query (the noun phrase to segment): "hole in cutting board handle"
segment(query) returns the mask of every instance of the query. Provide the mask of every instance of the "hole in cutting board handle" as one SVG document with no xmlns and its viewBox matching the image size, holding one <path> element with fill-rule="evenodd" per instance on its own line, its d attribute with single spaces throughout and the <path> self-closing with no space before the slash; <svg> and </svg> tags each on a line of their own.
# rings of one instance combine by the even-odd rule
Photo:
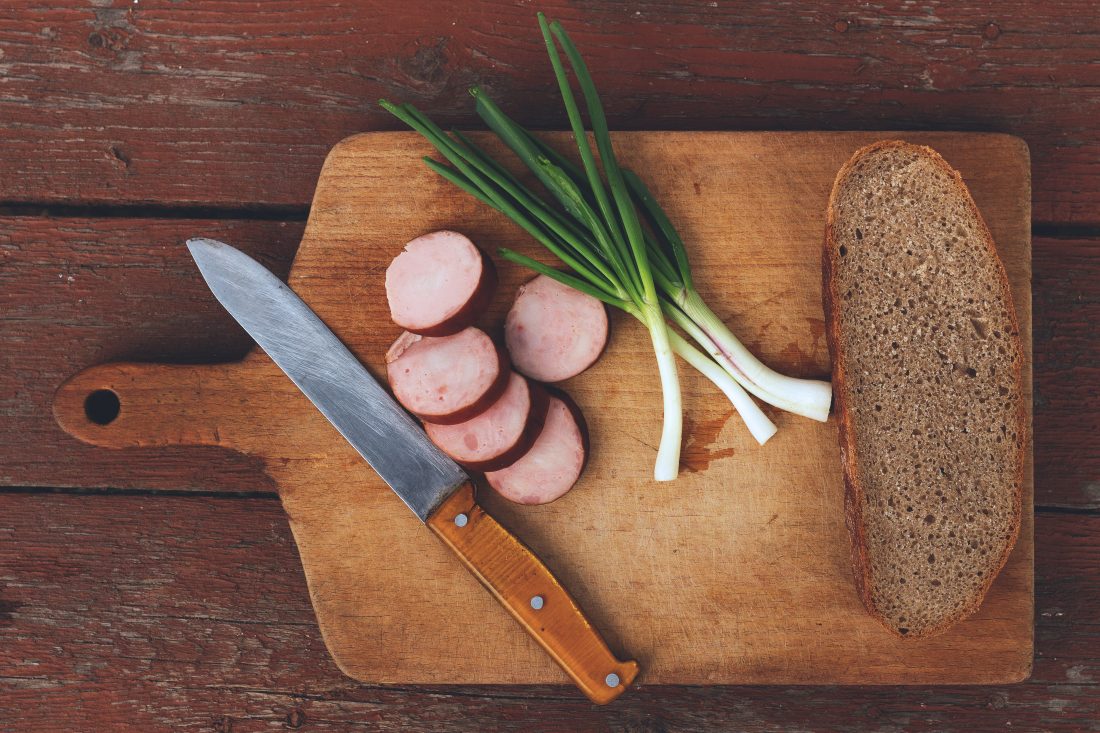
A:
<svg viewBox="0 0 1100 733">
<path fill-rule="evenodd" d="M 115 392 L 109 389 L 100 389 L 89 393 L 84 402 L 84 411 L 87 418 L 92 422 L 98 425 L 107 425 L 114 421 L 120 413 L 121 406 L 119 397 Z"/>
</svg>

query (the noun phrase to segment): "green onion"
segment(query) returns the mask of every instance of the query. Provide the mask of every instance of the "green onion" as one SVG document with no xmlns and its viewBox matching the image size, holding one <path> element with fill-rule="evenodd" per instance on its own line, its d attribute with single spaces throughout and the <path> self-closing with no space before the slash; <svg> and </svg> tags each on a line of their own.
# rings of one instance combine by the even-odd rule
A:
<svg viewBox="0 0 1100 733">
<path fill-rule="evenodd" d="M 478 115 L 539 181 L 558 206 L 546 201 L 459 131 L 445 132 L 411 105 L 396 105 L 381 99 L 382 106 L 425 137 L 447 162 L 424 159 L 431 169 L 461 189 L 513 220 L 572 270 L 563 272 L 509 249 L 500 249 L 501 256 L 596 298 L 637 318 L 649 331 L 663 391 L 663 426 L 654 472 L 656 480 L 669 480 L 677 476 L 682 435 L 682 403 L 675 353 L 713 382 L 730 400 L 757 441 L 763 445 L 777 429 L 747 393 L 783 409 L 824 421 L 832 397 L 829 383 L 795 379 L 775 373 L 756 359 L 705 304 L 695 287 L 686 248 L 672 223 L 639 176 L 619 165 L 597 91 L 585 63 L 563 27 L 539 14 L 539 24 L 582 163 L 578 166 L 510 118 L 480 88 L 470 89 Z M 591 126 L 599 162 L 593 152 L 561 54 L 576 78 Z M 681 328 L 698 348 L 670 328 L 667 321 Z"/>
<path fill-rule="evenodd" d="M 781 409 L 823 422 L 827 420 L 832 398 L 831 385 L 825 381 L 792 378 L 771 370 L 752 354 L 705 303 L 695 288 L 683 243 L 667 216 L 640 178 L 629 171 L 624 171 L 636 200 L 646 214 L 653 230 L 661 234 L 667 250 L 671 251 L 681 279 L 680 284 L 672 283 L 663 290 L 666 314 L 682 328 L 734 378 L 747 390 L 760 399 Z M 688 322 L 689 326 L 669 313 L 669 301 Z"/>
</svg>

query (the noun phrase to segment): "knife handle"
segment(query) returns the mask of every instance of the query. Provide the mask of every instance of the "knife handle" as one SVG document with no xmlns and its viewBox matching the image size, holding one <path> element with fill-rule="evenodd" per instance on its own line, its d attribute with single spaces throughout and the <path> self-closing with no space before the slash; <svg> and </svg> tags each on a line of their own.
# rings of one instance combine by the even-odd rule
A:
<svg viewBox="0 0 1100 733">
<path fill-rule="evenodd" d="M 460 558 L 463 563 L 525 629 L 552 657 L 593 703 L 606 704 L 618 697 L 634 680 L 640 668 L 635 660 L 619 661 L 570 595 L 535 554 L 476 503 L 472 485 L 468 483 L 456 491 L 429 517 L 427 524 Z"/>
</svg>

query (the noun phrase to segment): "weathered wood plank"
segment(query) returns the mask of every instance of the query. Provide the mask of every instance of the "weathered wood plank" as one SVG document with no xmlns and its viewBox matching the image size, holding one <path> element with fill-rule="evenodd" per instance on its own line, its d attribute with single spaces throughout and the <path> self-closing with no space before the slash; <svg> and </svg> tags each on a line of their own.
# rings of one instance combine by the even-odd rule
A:
<svg viewBox="0 0 1100 733">
<path fill-rule="evenodd" d="M 114 360 L 209 362 L 234 359 L 248 348 L 248 338 L 219 307 L 199 278 L 182 243 L 189 236 L 200 233 L 223 238 L 257 255 L 280 273 L 287 271 L 303 227 L 299 223 L 128 219 L 52 219 L 0 217 L 0 414 L 6 437 L 0 444 L 0 484 L 46 486 L 255 489 L 268 487 L 254 465 L 231 453 L 209 449 L 154 449 L 110 451 L 82 445 L 58 429 L 49 409 L 56 386 L 85 367 Z M 1094 334 L 1100 318 L 1100 240 L 1038 238 L 1033 246 L 1036 504 L 1100 508 L 1100 457 L 1092 439 L 1100 430 L 1100 346 Z"/>
<path fill-rule="evenodd" d="M 187 237 L 203 234 L 233 242 L 285 275 L 302 231 L 302 223 L 187 220 L 113 219 L 54 219 L 15 217 L 0 219 L 0 416 L 4 437 L 0 442 L 0 485 L 151 487 L 173 489 L 202 486 L 229 489 L 272 489 L 256 465 L 238 455 L 209 447 L 197 450 L 145 449 L 121 452 L 106 451 L 81 444 L 58 428 L 51 414 L 52 394 L 62 382 L 87 365 L 125 359 L 181 362 L 231 360 L 243 355 L 250 343 L 247 336 L 218 305 L 198 275 L 183 243 Z"/>
<path fill-rule="evenodd" d="M 1100 452 L 1097 448 L 1097 437 L 1100 433 L 1100 281 L 1100 240 L 1035 239 L 1033 249 L 1033 340 L 1035 475 L 1036 504 L 1100 508 Z"/>
<path fill-rule="evenodd" d="M 1094 580 L 1100 560 L 1100 515 L 1043 513 L 1037 519 L 1037 656 L 1033 678 L 1022 685 L 961 688 L 710 688 L 650 687 L 632 691 L 610 708 L 596 709 L 569 687 L 402 688 L 360 685 L 342 677 L 324 652 L 287 525 L 277 501 L 169 497 L 0 494 L 0 721 L 19 720 L 20 731 L 96 730 L 187 731 L 347 730 L 361 727 L 378 731 L 539 730 L 553 731 L 850 730 L 956 731 L 997 729 L 1063 731 L 1093 730 L 1100 717 L 1100 586 Z"/>
<path fill-rule="evenodd" d="M 303 206 L 308 203 L 325 151 L 350 132 L 399 127 L 373 104 L 380 95 L 413 101 L 452 124 L 476 124 L 466 87 L 477 82 L 492 91 L 526 124 L 561 128 L 565 122 L 529 5 L 488 1 L 440 5 L 429 0 L 325 2 L 219 0 L 197 4 L 123 0 L 69 1 L 45 7 L 15 3 L 0 19 L 0 115 L 5 125 L 0 201 Z M 598 77 L 613 126 L 634 129 L 992 129 L 1021 135 L 1033 146 L 1036 221 L 1100 223 L 1099 65 L 1100 19 L 1091 0 L 984 3 L 890 1 L 862 7 L 839 1 L 787 3 L 572 3 L 548 0 L 539 7 L 565 21 Z"/>
<path fill-rule="evenodd" d="M 346 683 L 325 658 L 282 517 L 274 501 L 0 496 L 0 637 L 20 642 L 0 645 L 0 722 L 19 720 L 24 730 L 414 730 L 499 729 L 681 731 L 724 729 L 1090 730 L 1097 719 L 1097 517 L 1041 515 L 1037 524 L 1038 652 L 1034 682 L 1007 688 L 844 690 L 805 688 L 647 689 L 612 710 L 595 711 L 565 688 L 383 689 Z M 5 121 L 0 201 L 25 202 L 306 206 L 326 148 L 349 132 L 394 126 L 369 106 L 380 93 L 410 99 L 460 125 L 472 122 L 463 87 L 484 81 L 532 124 L 561 128 L 563 119 L 546 97 L 548 78 L 528 7 L 465 3 L 459 24 L 436 3 L 254 3 L 217 0 L 199 5 L 99 0 L 90 6 L 12 7 L 0 19 L 0 117 Z M 628 128 L 956 128 L 1012 131 L 1030 140 L 1035 161 L 1035 217 L 1040 222 L 1098 223 L 1097 18 L 1092 2 L 971 4 L 889 2 L 860 8 L 838 2 L 782 4 L 587 3 L 577 8 L 549 0 L 541 7 L 566 19 L 606 88 L 613 123 Z M 181 250 L 156 263 L 156 235 L 180 245 L 194 222 L 40 221 L 30 226 L 0 219 L 0 483 L 241 488 L 262 488 L 254 468 L 225 453 L 143 451 L 109 456 L 64 439 L 43 409 L 53 385 L 84 365 L 119 358 L 198 360 L 230 358 L 247 347 L 188 269 Z M 1096 450 L 1099 345 L 1092 333 L 1100 313 L 1096 241 L 1035 241 L 1036 449 L 1038 503 L 1100 508 Z M 260 225 L 228 222 L 204 230 L 268 254 L 284 271 L 298 234 L 248 234 Z M 68 299 L 50 280 L 81 252 L 100 286 Z M 233 534 L 236 542 L 211 546 L 212 539 Z"/>
</svg>

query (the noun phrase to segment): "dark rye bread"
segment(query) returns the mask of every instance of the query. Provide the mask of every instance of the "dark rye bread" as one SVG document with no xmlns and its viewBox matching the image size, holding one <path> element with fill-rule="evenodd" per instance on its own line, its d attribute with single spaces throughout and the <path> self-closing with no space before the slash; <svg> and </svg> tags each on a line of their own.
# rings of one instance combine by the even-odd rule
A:
<svg viewBox="0 0 1100 733">
<path fill-rule="evenodd" d="M 976 611 L 1019 534 L 1026 428 L 1021 376 L 1022 358 L 1017 322 L 1006 275 L 988 230 L 960 176 L 933 149 L 887 140 L 861 149 L 839 172 L 829 201 L 823 259 L 823 293 L 846 489 L 846 512 L 857 588 L 868 611 L 898 636 L 913 638 L 939 633 Z"/>
</svg>

